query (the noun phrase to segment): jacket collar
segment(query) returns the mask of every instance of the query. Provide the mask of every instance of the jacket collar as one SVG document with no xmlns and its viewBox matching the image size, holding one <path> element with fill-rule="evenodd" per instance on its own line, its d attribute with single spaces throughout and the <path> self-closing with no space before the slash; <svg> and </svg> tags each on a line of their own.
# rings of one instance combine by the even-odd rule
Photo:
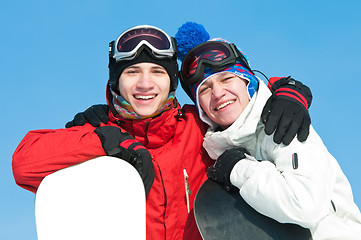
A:
<svg viewBox="0 0 361 240">
<path fill-rule="evenodd" d="M 141 142 L 146 148 L 150 149 L 157 148 L 164 145 L 174 137 L 175 131 L 175 127 L 179 117 L 180 106 L 176 99 L 174 102 L 174 107 L 162 113 L 158 116 L 152 118 L 142 119 L 127 119 L 123 118 L 116 114 L 116 112 L 112 103 L 112 95 L 109 90 L 109 88 L 107 85 L 107 101 L 110 108 L 109 115 L 109 120 L 115 123 L 131 134 L 137 140 Z"/>
<path fill-rule="evenodd" d="M 118 125 L 131 134 L 137 140 L 141 142 L 146 148 L 150 149 L 157 148 L 164 145 L 171 140 L 174 136 L 176 127 L 178 110 L 180 107 L 178 103 L 176 108 L 172 108 L 164 112 L 160 115 L 156 117 L 152 118 L 144 119 L 133 119 L 115 118 L 112 112 L 110 118 L 110 120 L 118 123 Z"/>
</svg>

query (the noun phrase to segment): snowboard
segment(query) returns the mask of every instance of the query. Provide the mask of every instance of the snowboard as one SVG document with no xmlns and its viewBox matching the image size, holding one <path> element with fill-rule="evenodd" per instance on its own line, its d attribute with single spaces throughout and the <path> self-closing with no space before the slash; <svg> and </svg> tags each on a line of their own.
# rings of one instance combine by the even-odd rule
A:
<svg viewBox="0 0 361 240">
<path fill-rule="evenodd" d="M 310 231 L 295 224 L 283 224 L 276 221 L 259 213 L 245 202 L 240 195 L 238 189 L 234 189 L 227 192 L 221 184 L 208 178 L 203 184 L 198 191 L 195 198 L 194 207 L 194 212 L 197 225 L 203 239 L 206 240 L 217 240 L 221 239 L 234 240 L 291 240 L 307 240 L 312 239 Z"/>
<path fill-rule="evenodd" d="M 99 157 L 58 171 L 45 177 L 38 188 L 35 199 L 35 217 L 38 240 L 74 240 L 85 239 L 89 240 L 126 239 L 146 239 L 146 226 L 145 195 L 144 186 L 140 176 L 133 166 L 118 158 L 108 157 Z"/>
</svg>

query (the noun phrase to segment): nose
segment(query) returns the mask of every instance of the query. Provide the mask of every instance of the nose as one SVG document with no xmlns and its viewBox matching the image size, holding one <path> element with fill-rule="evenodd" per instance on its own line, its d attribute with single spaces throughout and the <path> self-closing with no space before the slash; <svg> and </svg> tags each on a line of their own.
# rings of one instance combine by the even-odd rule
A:
<svg viewBox="0 0 361 240">
<path fill-rule="evenodd" d="M 141 90 L 146 91 L 150 90 L 154 88 L 154 82 L 150 74 L 145 72 L 143 73 L 142 73 L 138 81 L 136 86 L 138 90 Z"/>
<path fill-rule="evenodd" d="M 219 86 L 221 85 L 217 83 L 213 85 L 212 90 L 212 98 L 215 99 L 219 99 L 223 97 L 226 93 L 225 89 L 221 86 Z"/>
</svg>

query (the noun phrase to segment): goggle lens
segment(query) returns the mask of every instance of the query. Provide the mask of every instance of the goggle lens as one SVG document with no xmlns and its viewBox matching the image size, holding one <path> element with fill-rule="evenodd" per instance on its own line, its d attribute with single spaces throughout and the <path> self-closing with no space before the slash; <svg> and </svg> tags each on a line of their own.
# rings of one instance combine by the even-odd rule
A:
<svg viewBox="0 0 361 240">
<path fill-rule="evenodd" d="M 213 43 L 208 43 L 204 45 L 202 45 L 192 51 L 188 54 L 183 62 L 183 75 L 187 78 L 188 78 L 195 74 L 197 69 L 198 68 L 201 61 L 202 60 L 207 60 L 215 63 L 220 62 L 225 59 L 231 56 L 229 49 L 222 44 L 217 43 L 219 42 L 215 42 Z"/>
<path fill-rule="evenodd" d="M 133 50 L 140 42 L 144 40 L 151 44 L 151 45 L 157 49 L 162 50 L 166 50 L 170 48 L 170 44 L 169 40 L 166 35 L 159 31 L 155 29 L 145 28 L 141 28 L 143 29 L 137 29 L 131 30 L 127 32 L 118 40 L 117 47 L 118 52 L 129 52 Z"/>
</svg>

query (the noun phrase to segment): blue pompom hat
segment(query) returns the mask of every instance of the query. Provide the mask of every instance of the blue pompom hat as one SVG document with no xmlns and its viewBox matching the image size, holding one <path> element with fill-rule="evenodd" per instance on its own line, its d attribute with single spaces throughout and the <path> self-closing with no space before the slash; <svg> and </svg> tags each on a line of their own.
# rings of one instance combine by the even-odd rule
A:
<svg viewBox="0 0 361 240">
<path fill-rule="evenodd" d="M 236 62 L 235 64 L 229 66 L 222 71 L 216 72 L 211 69 L 206 67 L 204 71 L 204 77 L 203 81 L 193 85 L 185 86 L 182 84 L 183 88 L 187 87 L 191 95 L 192 100 L 196 104 L 201 119 L 213 128 L 217 125 L 211 120 L 208 117 L 204 112 L 199 105 L 198 96 L 198 88 L 206 81 L 215 74 L 222 72 L 229 72 L 234 74 L 248 81 L 247 87 L 249 99 L 251 99 L 256 91 L 258 90 L 259 80 L 254 74 L 240 64 L 241 63 Z M 178 46 L 178 59 L 182 61 L 188 51 L 202 43 L 208 41 L 219 41 L 229 43 L 229 42 L 221 38 L 217 38 L 210 40 L 208 33 L 202 25 L 192 22 L 187 22 L 181 26 L 175 36 Z"/>
</svg>

